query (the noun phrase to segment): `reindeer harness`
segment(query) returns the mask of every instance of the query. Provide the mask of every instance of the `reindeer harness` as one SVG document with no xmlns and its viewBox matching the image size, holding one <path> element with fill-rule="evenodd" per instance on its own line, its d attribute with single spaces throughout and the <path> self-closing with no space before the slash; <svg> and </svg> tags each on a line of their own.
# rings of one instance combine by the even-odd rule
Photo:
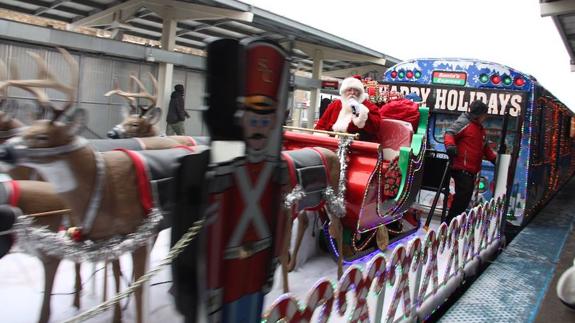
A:
<svg viewBox="0 0 575 323">
<path fill-rule="evenodd" d="M 55 175 L 49 171 L 42 172 L 42 169 L 46 170 L 47 165 L 54 165 L 54 163 L 41 163 L 33 161 L 29 158 L 39 158 L 56 156 L 72 152 L 84 148 L 88 144 L 88 140 L 82 137 L 76 137 L 75 140 L 68 144 L 60 146 L 47 148 L 28 148 L 21 145 L 22 141 L 21 137 L 17 137 L 9 141 L 14 149 L 14 155 L 23 157 L 21 164 L 25 165 L 29 165 L 40 169 L 44 176 L 49 177 Z M 103 183 L 105 175 L 105 164 L 100 152 L 95 151 L 94 154 L 96 165 L 96 175 L 94 187 L 85 215 L 83 219 L 82 228 L 83 233 L 86 234 L 90 232 L 98 212 L 102 197 Z M 70 187 L 61 187 L 58 190 L 58 185 L 56 185 L 56 191 L 67 191 Z M 67 167 L 64 164 L 58 164 L 54 167 L 50 167 L 50 169 Z M 52 183 L 58 183 L 57 180 Z"/>
</svg>

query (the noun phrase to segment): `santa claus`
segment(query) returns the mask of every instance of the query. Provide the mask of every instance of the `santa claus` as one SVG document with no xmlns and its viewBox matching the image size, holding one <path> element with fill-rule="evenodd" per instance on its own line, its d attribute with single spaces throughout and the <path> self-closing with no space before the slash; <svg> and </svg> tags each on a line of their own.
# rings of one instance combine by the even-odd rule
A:
<svg viewBox="0 0 575 323">
<path fill-rule="evenodd" d="M 368 96 L 365 92 L 362 82 L 356 77 L 348 77 L 341 82 L 340 91 L 341 98 L 331 103 L 327 108 L 325 112 L 317 123 L 314 129 L 350 133 L 359 133 L 359 139 L 366 141 L 377 141 L 380 122 L 380 117 L 377 106 L 368 100 Z"/>
</svg>

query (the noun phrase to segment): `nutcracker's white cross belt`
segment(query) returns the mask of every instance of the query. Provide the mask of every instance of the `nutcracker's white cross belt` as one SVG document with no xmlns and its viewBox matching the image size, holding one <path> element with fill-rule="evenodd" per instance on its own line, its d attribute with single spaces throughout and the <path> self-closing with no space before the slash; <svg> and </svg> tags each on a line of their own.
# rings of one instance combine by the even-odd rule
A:
<svg viewBox="0 0 575 323">
<path fill-rule="evenodd" d="M 264 189 L 269 181 L 273 167 L 273 163 L 266 163 L 259 176 L 255 187 L 251 186 L 251 180 L 245 166 L 239 166 L 234 174 L 238 184 L 243 200 L 245 206 L 238 224 L 235 229 L 227 247 L 231 248 L 239 246 L 247 228 L 253 222 L 260 239 L 270 238 L 270 231 L 267 223 L 262 214 L 259 202 Z"/>
</svg>

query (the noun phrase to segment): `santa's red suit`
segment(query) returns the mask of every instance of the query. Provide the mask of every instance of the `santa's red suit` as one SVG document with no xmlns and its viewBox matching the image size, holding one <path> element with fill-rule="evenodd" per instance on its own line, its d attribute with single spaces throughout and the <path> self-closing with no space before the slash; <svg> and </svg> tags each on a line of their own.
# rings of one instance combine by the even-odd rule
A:
<svg viewBox="0 0 575 323">
<path fill-rule="evenodd" d="M 315 129 L 320 130 L 353 133 L 359 133 L 360 140 L 377 142 L 380 123 L 380 117 L 377 106 L 368 100 L 368 95 L 364 92 L 363 85 L 357 78 L 349 77 L 344 80 L 340 87 L 340 91 L 341 99 L 336 100 L 329 105 L 325 112 L 316 124 Z M 359 98 L 350 100 L 344 96 L 344 92 L 350 88 L 354 88 L 360 91 Z M 352 104 L 355 108 L 355 115 L 353 111 Z"/>
</svg>

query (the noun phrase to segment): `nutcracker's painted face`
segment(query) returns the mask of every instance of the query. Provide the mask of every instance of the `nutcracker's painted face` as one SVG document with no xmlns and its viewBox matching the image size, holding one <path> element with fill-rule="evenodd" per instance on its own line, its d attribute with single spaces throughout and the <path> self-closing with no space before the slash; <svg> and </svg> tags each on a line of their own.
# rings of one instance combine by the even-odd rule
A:
<svg viewBox="0 0 575 323">
<path fill-rule="evenodd" d="M 275 113 L 266 113 L 264 114 L 255 112 L 249 109 L 246 109 L 243 115 L 242 122 L 244 133 L 248 147 L 256 151 L 260 151 L 265 149 L 267 145 L 268 139 L 271 133 L 272 129 L 274 129 L 276 120 Z"/>
</svg>

